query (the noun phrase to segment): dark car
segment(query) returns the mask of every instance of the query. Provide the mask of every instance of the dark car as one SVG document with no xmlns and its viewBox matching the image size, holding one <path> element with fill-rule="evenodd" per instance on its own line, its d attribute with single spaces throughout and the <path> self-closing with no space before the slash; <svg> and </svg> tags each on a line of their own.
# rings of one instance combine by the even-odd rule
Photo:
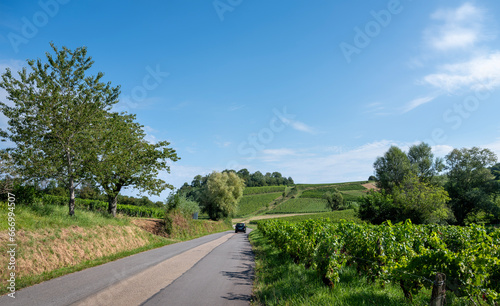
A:
<svg viewBox="0 0 500 306">
<path fill-rule="evenodd" d="M 246 227 L 245 223 L 237 223 L 235 227 L 235 233 L 238 233 L 240 231 L 246 233 Z"/>
</svg>

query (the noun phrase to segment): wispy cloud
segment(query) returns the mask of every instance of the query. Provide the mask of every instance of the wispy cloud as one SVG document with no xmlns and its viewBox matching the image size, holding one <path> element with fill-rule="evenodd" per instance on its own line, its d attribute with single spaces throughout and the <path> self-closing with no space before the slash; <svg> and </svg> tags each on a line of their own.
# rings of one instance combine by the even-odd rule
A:
<svg viewBox="0 0 500 306">
<path fill-rule="evenodd" d="M 234 105 L 230 106 L 228 110 L 231 112 L 238 110 L 239 110 L 245 107 L 245 105 Z"/>
<path fill-rule="evenodd" d="M 311 134 L 317 134 L 317 130 L 314 128 L 300 121 L 294 120 L 295 119 L 286 118 L 282 117 L 284 118 L 280 118 L 283 122 L 284 123 L 290 126 L 294 129 L 298 131 L 305 132 Z"/>
<path fill-rule="evenodd" d="M 461 90 L 490 90 L 500 85 L 500 52 L 496 51 L 488 55 L 475 57 L 469 61 L 444 65 L 438 68 L 439 72 L 427 75 L 423 78 L 423 82 L 440 89 L 450 92 L 455 92 Z"/>
<path fill-rule="evenodd" d="M 428 96 L 417 98 L 409 102 L 403 107 L 402 112 L 402 113 L 406 113 L 422 105 L 430 102 L 434 100 L 437 97 L 434 95 L 430 96 Z"/>
<path fill-rule="evenodd" d="M 376 116 L 386 116 L 391 114 L 381 102 L 374 102 L 367 105 L 366 105 L 364 113 L 372 114 Z"/>
<path fill-rule="evenodd" d="M 485 10 L 473 5 L 474 4 L 468 2 L 463 4 L 459 7 L 454 9 L 440 9 L 436 11 L 430 17 L 438 23 L 430 27 L 424 32 L 424 37 L 429 46 L 436 50 L 443 51 L 448 51 L 454 49 L 466 49 L 474 46 L 481 41 L 491 39 L 492 35 L 487 33 L 484 26 L 485 16 Z"/>
</svg>

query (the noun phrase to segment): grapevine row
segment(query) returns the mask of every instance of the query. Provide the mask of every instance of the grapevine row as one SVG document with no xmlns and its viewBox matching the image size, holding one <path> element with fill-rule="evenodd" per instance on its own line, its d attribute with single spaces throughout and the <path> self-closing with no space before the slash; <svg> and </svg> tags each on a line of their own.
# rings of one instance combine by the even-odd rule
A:
<svg viewBox="0 0 500 306">
<path fill-rule="evenodd" d="M 488 229 L 479 225 L 471 225 L 467 227 L 428 225 L 414 225 L 410 221 L 393 225 L 389 222 L 381 226 L 346 222 L 334 223 L 327 220 L 309 220 L 298 223 L 292 223 L 280 220 L 259 221 L 259 230 L 279 248 L 290 255 L 296 263 L 302 263 L 308 268 L 315 269 L 325 284 L 332 286 L 339 282 L 343 267 L 347 265 L 354 265 L 358 271 L 374 281 L 393 282 L 400 285 L 406 298 L 411 299 L 422 287 L 432 287 L 434 277 L 438 272 L 446 274 L 447 279 L 446 284 L 448 291 L 453 291 L 456 296 L 476 296 L 490 303 L 498 302 L 500 290 L 500 229 Z"/>
</svg>

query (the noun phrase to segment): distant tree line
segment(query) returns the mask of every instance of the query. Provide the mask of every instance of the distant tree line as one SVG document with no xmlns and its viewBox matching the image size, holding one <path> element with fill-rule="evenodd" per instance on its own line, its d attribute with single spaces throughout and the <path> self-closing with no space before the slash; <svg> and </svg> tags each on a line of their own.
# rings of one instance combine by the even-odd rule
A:
<svg viewBox="0 0 500 306">
<path fill-rule="evenodd" d="M 186 183 L 176 191 L 176 196 L 180 197 L 180 201 L 192 201 L 199 203 L 201 211 L 207 213 L 211 219 L 215 220 L 231 218 L 236 212 L 238 202 L 242 195 L 243 187 L 253 187 L 283 185 L 291 185 L 295 183 L 291 177 L 283 177 L 281 173 L 277 172 L 262 174 L 259 170 L 252 174 L 246 169 L 242 169 L 238 171 L 232 170 L 225 170 L 221 172 L 213 172 L 207 176 L 197 175 L 193 178 L 190 184 Z M 176 205 L 174 201 L 179 201 L 176 197 L 170 196 L 168 206 Z"/>
<path fill-rule="evenodd" d="M 374 179 L 379 190 L 371 192 L 361 199 L 359 214 L 360 218 L 379 224 L 387 220 L 395 222 L 411 219 L 413 223 L 442 223 L 463 225 L 481 218 L 485 222 L 495 223 L 500 221 L 500 163 L 497 163 L 497 157 L 491 150 L 474 147 L 470 148 L 454 149 L 444 158 L 434 158 L 430 145 L 423 143 L 409 147 L 408 153 L 393 145 L 382 157 L 378 157 L 374 164 Z"/>
<path fill-rule="evenodd" d="M 280 172 L 268 172 L 264 175 L 259 171 L 251 173 L 246 169 L 242 169 L 238 171 L 225 169 L 221 173 L 235 173 L 243 182 L 246 187 L 276 186 L 283 185 L 294 185 L 294 181 L 291 177 L 285 178 Z M 206 184 L 208 179 L 211 174 L 203 176 L 201 175 L 196 175 L 190 183 L 185 182 L 178 191 L 179 194 L 183 194 L 192 200 L 199 201 L 200 197 L 200 192 Z"/>
</svg>

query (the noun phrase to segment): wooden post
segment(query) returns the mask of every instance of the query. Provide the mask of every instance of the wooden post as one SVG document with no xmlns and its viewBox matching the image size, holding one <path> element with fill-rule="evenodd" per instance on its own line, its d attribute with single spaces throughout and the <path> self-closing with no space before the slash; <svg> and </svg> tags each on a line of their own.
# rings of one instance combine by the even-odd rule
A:
<svg viewBox="0 0 500 306">
<path fill-rule="evenodd" d="M 437 273 L 436 276 L 433 287 L 431 299 L 430 304 L 432 306 L 442 306 L 445 304 L 446 280 L 446 275 L 442 273 Z"/>
</svg>

